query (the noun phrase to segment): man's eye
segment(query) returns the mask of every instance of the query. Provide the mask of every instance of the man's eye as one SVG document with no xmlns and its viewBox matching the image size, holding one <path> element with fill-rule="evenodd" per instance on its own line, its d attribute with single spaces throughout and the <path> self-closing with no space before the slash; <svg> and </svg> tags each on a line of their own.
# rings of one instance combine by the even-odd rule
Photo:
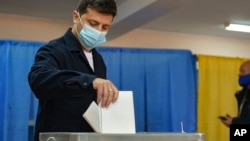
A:
<svg viewBox="0 0 250 141">
<path fill-rule="evenodd" d="M 105 26 L 101 29 L 103 29 L 105 31 L 109 30 L 109 27 Z"/>
<path fill-rule="evenodd" d="M 103 31 L 107 31 L 109 29 L 107 28 L 103 28 Z"/>
</svg>

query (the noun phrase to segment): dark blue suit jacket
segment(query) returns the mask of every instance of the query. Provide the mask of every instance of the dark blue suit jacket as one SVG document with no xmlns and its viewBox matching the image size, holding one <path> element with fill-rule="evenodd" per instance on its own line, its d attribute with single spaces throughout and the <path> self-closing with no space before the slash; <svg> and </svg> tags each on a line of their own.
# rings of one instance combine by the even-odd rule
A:
<svg viewBox="0 0 250 141">
<path fill-rule="evenodd" d="M 96 77 L 106 78 L 106 67 L 102 57 L 94 48 L 92 51 L 93 52 L 94 72 L 91 68 L 84 53 L 81 48 L 80 44 L 72 33 L 70 28 L 64 36 L 51 41 L 39 49 L 36 54 L 35 61 L 28 75 L 29 84 L 34 94 L 39 100 L 39 104 L 35 129 L 35 141 L 38 141 L 39 132 L 92 132 L 93 130 L 83 118 L 82 115 L 86 110 L 92 101 L 96 99 L 96 94 L 93 89 L 92 82 Z"/>
<path fill-rule="evenodd" d="M 250 125 L 250 89 L 247 89 L 245 88 L 235 94 L 236 100 L 237 98 L 238 107 L 239 111 L 237 112 L 241 113 L 237 117 L 233 118 L 232 123 L 233 124 L 246 124 Z M 243 105 L 242 109 L 240 109 L 240 105 L 242 104 L 243 98 L 245 94 L 245 101 Z"/>
</svg>

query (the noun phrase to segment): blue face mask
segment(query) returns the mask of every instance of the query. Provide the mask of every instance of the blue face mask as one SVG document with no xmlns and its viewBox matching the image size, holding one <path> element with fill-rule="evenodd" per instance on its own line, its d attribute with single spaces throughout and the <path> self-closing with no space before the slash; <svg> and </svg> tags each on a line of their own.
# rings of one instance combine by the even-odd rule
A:
<svg viewBox="0 0 250 141">
<path fill-rule="evenodd" d="M 250 85 L 250 74 L 248 74 L 246 75 L 240 76 L 239 79 L 239 85 L 245 88 L 246 87 L 249 85 Z"/>
<path fill-rule="evenodd" d="M 106 42 L 106 36 L 107 32 L 102 32 L 93 28 L 90 26 L 86 24 L 84 24 L 82 30 L 78 33 L 78 37 L 80 41 L 83 45 L 85 47 L 90 50 L 101 44 Z M 82 24 L 82 21 L 81 22 Z"/>
</svg>

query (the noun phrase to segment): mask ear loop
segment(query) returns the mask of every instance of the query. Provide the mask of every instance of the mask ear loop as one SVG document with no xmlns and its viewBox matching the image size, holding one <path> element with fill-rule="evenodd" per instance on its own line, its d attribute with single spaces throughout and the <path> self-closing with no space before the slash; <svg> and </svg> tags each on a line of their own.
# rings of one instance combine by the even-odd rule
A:
<svg viewBox="0 0 250 141">
<path fill-rule="evenodd" d="M 79 11 L 77 11 L 78 16 L 79 20 L 83 26 L 83 23 L 81 19 L 81 17 Z"/>
<path fill-rule="evenodd" d="M 80 31 L 78 31 L 78 27 L 76 23 L 76 33 L 79 41 L 80 41 L 78 36 L 79 36 Z M 82 24 L 80 16 L 80 13 L 77 11 L 78 18 L 81 23 Z M 82 44 L 81 41 L 80 43 Z"/>
<path fill-rule="evenodd" d="M 81 17 L 79 12 L 77 12 L 79 20 L 80 21 L 81 21 Z"/>
<path fill-rule="evenodd" d="M 79 11 L 77 11 L 78 18 L 83 28 L 83 22 L 82 24 L 81 17 Z M 78 32 L 78 28 L 76 24 L 76 33 L 79 34 Z M 80 31 L 79 30 L 79 32 L 80 32 Z"/>
</svg>

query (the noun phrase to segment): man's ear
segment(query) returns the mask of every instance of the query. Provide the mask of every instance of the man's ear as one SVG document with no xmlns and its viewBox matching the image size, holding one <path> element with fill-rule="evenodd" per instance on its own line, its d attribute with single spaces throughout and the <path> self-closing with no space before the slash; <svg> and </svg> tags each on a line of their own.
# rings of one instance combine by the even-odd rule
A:
<svg viewBox="0 0 250 141">
<path fill-rule="evenodd" d="M 80 19 L 79 18 L 78 12 L 75 10 L 74 10 L 72 15 L 73 17 L 73 22 L 74 24 L 78 23 Z"/>
</svg>

